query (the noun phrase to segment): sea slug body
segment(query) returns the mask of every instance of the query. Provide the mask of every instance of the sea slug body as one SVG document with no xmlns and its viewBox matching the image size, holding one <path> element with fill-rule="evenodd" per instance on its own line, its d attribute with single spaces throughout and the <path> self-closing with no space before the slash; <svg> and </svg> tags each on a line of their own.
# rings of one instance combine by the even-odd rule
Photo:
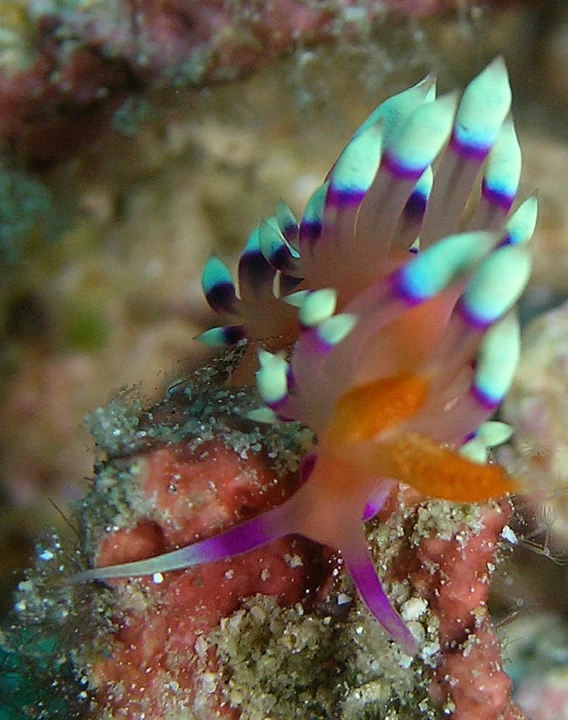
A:
<svg viewBox="0 0 568 720">
<path fill-rule="evenodd" d="M 339 550 L 362 600 L 407 654 L 416 653 L 416 640 L 386 596 L 369 553 L 362 522 L 381 510 L 395 481 L 408 484 L 428 496 L 459 502 L 481 502 L 514 491 L 517 484 L 498 466 L 487 462 L 487 448 L 504 441 L 511 430 L 501 423 L 488 422 L 509 389 L 519 356 L 520 336 L 515 307 L 532 271 L 528 243 L 536 224 L 537 202 L 531 195 L 511 213 L 520 181 L 521 155 L 510 113 L 511 93 L 504 61 L 497 57 L 466 89 L 460 99 L 455 93 L 436 98 L 434 80 L 430 77 L 381 104 L 355 133 L 310 201 L 299 224 L 285 203 L 253 232 L 238 265 L 238 289 L 224 263 L 215 255 L 203 272 L 203 286 L 208 302 L 226 324 L 205 332 L 200 339 L 218 347 L 246 339 L 258 351 L 257 387 L 265 406 L 253 415 L 266 422 L 301 421 L 317 434 L 315 451 L 304 459 L 304 484 L 287 502 L 221 534 L 148 560 L 84 571 L 71 578 L 71 582 L 143 575 L 190 567 L 243 553 L 290 533 L 298 533 Z"/>
</svg>

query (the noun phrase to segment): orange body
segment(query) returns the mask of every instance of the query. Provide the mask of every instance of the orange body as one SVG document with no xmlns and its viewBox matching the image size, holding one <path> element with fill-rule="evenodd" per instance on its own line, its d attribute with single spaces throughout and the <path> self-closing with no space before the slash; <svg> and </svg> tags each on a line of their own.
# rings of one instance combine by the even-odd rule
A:
<svg viewBox="0 0 568 720">
<path fill-rule="evenodd" d="M 366 502 L 382 481 L 393 479 L 411 486 L 428 496 L 459 502 L 481 502 L 501 496 L 514 490 L 514 482 L 500 466 L 475 463 L 446 447 L 441 447 L 428 437 L 405 431 L 403 424 L 421 410 L 428 396 L 428 384 L 425 378 L 404 374 L 354 388 L 339 399 L 329 424 L 320 437 L 317 460 L 309 481 L 298 494 L 298 510 L 302 517 L 302 532 L 319 541 L 343 549 L 352 525 L 359 529 Z"/>
</svg>

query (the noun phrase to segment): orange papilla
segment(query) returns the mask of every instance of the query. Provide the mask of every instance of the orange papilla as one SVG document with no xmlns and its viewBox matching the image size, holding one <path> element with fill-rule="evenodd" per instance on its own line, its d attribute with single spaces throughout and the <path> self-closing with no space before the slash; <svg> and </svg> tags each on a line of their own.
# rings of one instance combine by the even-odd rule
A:
<svg viewBox="0 0 568 720">
<path fill-rule="evenodd" d="M 380 433 L 389 428 L 398 424 L 416 414 L 423 406 L 427 398 L 428 386 L 426 378 L 407 374 L 384 378 L 352 389 L 339 398 L 336 404 L 330 426 L 326 435 L 332 443 L 345 444 L 373 439 Z"/>
<path fill-rule="evenodd" d="M 514 492 L 517 486 L 516 481 L 507 475 L 504 469 L 497 465 L 484 465 L 471 461 L 447 448 L 441 447 L 429 438 L 417 434 L 407 433 L 377 446 L 377 461 L 383 468 L 387 467 L 396 479 L 415 488 L 429 496 L 457 502 L 483 502 L 493 498 L 501 497 L 510 492 Z"/>
</svg>

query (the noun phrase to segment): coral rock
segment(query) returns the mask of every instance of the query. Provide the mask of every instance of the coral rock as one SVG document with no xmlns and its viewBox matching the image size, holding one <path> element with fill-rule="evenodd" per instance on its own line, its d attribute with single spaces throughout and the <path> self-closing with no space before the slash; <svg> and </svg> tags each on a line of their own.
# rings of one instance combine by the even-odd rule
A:
<svg viewBox="0 0 568 720">
<path fill-rule="evenodd" d="M 522 714 L 511 700 L 512 682 L 502 667 L 500 643 L 488 614 L 487 605 L 490 577 L 494 567 L 501 533 L 511 514 L 511 505 L 504 501 L 499 504 L 485 506 L 468 517 L 467 513 L 452 527 L 447 524 L 453 514 L 447 504 L 435 502 L 426 507 L 419 506 L 415 513 L 413 529 L 419 540 L 416 548 L 399 548 L 399 555 L 394 561 L 394 573 L 399 579 L 406 571 L 418 596 L 427 600 L 431 612 L 437 623 L 440 652 L 436 660 L 429 690 L 432 700 L 450 716 L 459 720 L 478 718 L 523 718 Z"/>
<path fill-rule="evenodd" d="M 76 664 L 96 692 L 98 712 L 109 718 L 163 717 L 165 711 L 191 718 L 337 718 L 357 720 L 374 711 L 373 718 L 408 718 L 412 708 L 420 707 L 421 717 L 436 718 L 441 710 L 459 719 L 480 717 L 480 707 L 486 720 L 522 717 L 510 700 L 510 681 L 501 668 L 499 643 L 486 610 L 487 593 L 500 533 L 511 512 L 507 502 L 479 507 L 424 500 L 416 491 L 402 488 L 393 493 L 378 519 L 369 524 L 370 545 L 403 614 L 423 641 L 417 660 L 409 661 L 354 598 L 353 589 L 337 558 L 322 546 L 293 535 L 241 556 L 189 569 L 129 580 L 111 580 L 112 594 L 102 596 L 114 619 L 107 653 L 101 655 L 85 648 Z M 282 439 L 274 429 L 262 432 L 238 416 L 247 408 L 239 391 L 206 391 L 197 408 L 181 389 L 127 425 L 114 406 L 98 414 L 97 442 L 114 457 L 98 467 L 94 489 L 85 501 L 82 514 L 89 552 L 96 554 L 98 566 L 146 558 L 219 532 L 283 501 L 298 488 L 297 464 L 311 442 L 296 425 Z M 105 449 L 103 426 L 114 444 Z"/>
<path fill-rule="evenodd" d="M 172 702 L 170 687 L 177 687 L 175 706 L 193 708 L 197 717 L 239 717 L 223 698 L 221 686 L 211 684 L 219 662 L 214 652 L 206 647 L 204 636 L 241 607 L 244 601 L 258 593 L 274 597 L 282 608 L 296 605 L 317 588 L 323 576 L 334 570 L 324 549 L 300 537 L 288 537 L 259 550 L 228 560 L 201 566 L 189 572 L 159 574 L 132 582 L 113 581 L 117 588 L 116 613 L 117 630 L 112 639 L 112 654 L 93 663 L 90 680 L 98 685 L 100 704 L 120 717 L 162 717 Z M 287 498 L 298 484 L 297 473 L 282 473 L 277 480 L 265 450 L 260 443 L 247 447 L 228 447 L 227 434 L 205 441 L 184 442 L 157 447 L 128 459 L 131 475 L 137 480 L 127 493 L 131 514 L 125 526 L 103 536 L 97 551 L 97 563 L 103 565 L 149 557 L 216 533 Z M 118 480 L 115 465 L 98 474 L 99 492 Z M 240 435 L 235 430 L 233 440 L 236 444 Z M 126 518 L 115 518 L 117 525 Z"/>
<path fill-rule="evenodd" d="M 297 0 L 274 3 L 208 1 L 204 2 L 157 2 L 145 0 L 113 2 L 103 0 L 69 3 L 31 0 L 25 9 L 20 7 L 6 19 L 7 11 L 0 8 L 0 20 L 7 31 L 0 57 L 3 74 L 0 78 L 0 136 L 29 160 L 41 164 L 53 162 L 73 152 L 80 141 L 93 134 L 108 117 L 130 95 L 155 87 L 192 87 L 241 78 L 273 59 L 300 47 L 306 48 L 339 40 L 355 42 L 368 37 L 372 26 L 383 21 L 387 10 L 396 15 L 420 17 L 454 11 L 462 5 L 456 0 L 376 0 L 364 3 L 357 0 L 318 4 Z M 496 7 L 510 5 L 513 0 L 493 0 Z"/>
<path fill-rule="evenodd" d="M 539 532 L 551 533 L 552 545 L 562 552 L 568 541 L 568 505 L 566 460 L 568 453 L 568 435 L 566 419 L 568 391 L 566 338 L 568 331 L 568 305 L 564 304 L 533 321 L 525 330 L 523 355 L 513 386 L 504 406 L 505 416 L 513 421 L 517 428 L 514 438 L 517 456 L 517 463 L 529 478 L 527 501 L 536 517 L 536 525 Z"/>
</svg>

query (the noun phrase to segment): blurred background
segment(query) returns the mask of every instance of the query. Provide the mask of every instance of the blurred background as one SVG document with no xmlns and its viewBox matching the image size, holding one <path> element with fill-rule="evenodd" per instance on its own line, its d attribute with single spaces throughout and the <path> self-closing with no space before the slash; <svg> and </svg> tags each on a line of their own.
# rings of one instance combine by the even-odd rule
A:
<svg viewBox="0 0 568 720">
<path fill-rule="evenodd" d="M 10 0 L 0 3 L 0 611 L 7 614 L 13 592 L 42 532 L 66 526 L 75 500 L 85 493 L 97 451 L 82 420 L 129 386 L 149 404 L 209 355 L 193 338 L 213 321 L 200 290 L 200 272 L 212 249 L 233 264 L 250 231 L 283 197 L 298 214 L 355 128 L 379 102 L 431 72 L 438 76 L 440 92 L 462 87 L 498 53 L 506 57 L 514 92 L 513 111 L 524 155 L 522 197 L 538 188 L 541 216 L 534 241 L 536 269 L 522 309 L 526 331 L 523 367 L 503 413 L 517 428 L 514 444 L 503 452 L 505 461 L 529 479 L 530 495 L 518 503 L 518 518 L 507 539 L 510 549 L 495 587 L 495 610 L 509 639 L 510 671 L 517 684 L 517 698 L 534 720 L 568 717 L 568 376 L 568 181 L 568 5 L 562 0 L 492 2 L 395 0 L 380 2 L 168 2 L 84 0 Z M 558 709 L 544 716 L 543 704 Z"/>
</svg>

